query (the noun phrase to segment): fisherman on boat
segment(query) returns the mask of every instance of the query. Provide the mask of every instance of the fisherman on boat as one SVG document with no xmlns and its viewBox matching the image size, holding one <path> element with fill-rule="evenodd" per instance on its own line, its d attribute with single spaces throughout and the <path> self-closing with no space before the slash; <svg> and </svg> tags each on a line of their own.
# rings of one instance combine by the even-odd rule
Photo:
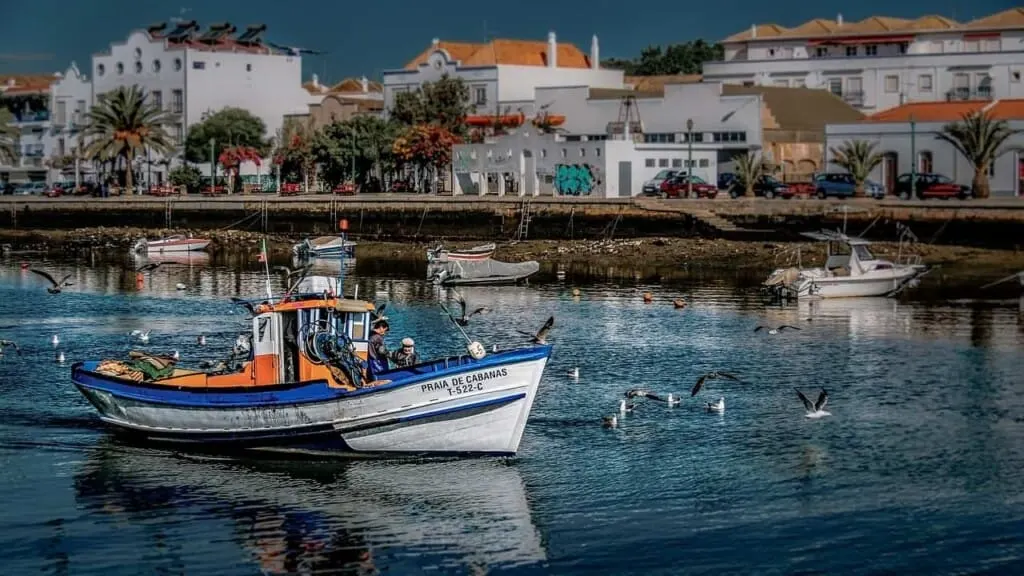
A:
<svg viewBox="0 0 1024 576">
<path fill-rule="evenodd" d="M 393 353 L 391 358 L 395 365 L 399 368 L 407 367 L 419 364 L 419 358 L 414 346 L 415 344 L 412 338 L 406 337 L 401 341 L 402 347 Z"/>
<path fill-rule="evenodd" d="M 369 338 L 369 344 L 367 354 L 367 366 L 370 380 L 375 380 L 375 375 L 387 371 L 389 368 L 388 361 L 389 355 L 384 338 L 389 330 L 389 323 L 383 318 L 374 322 L 372 328 L 372 333 Z"/>
</svg>

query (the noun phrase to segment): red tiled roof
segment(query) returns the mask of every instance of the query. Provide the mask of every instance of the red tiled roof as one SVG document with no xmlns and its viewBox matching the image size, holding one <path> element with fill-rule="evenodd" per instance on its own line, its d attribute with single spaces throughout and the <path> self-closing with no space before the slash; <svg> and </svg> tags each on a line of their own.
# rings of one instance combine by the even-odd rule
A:
<svg viewBox="0 0 1024 576">
<path fill-rule="evenodd" d="M 1013 99 L 1011 100 L 948 102 L 920 102 L 907 104 L 877 113 L 866 118 L 863 122 L 872 123 L 909 123 L 912 117 L 915 122 L 954 122 L 962 119 L 964 115 L 979 112 L 983 112 L 998 120 L 1024 120 L 1024 99 Z"/>
<path fill-rule="evenodd" d="M 47 92 L 54 83 L 60 79 L 56 75 L 0 75 L 0 91 L 4 94 L 26 94 Z"/>
<path fill-rule="evenodd" d="M 426 62 L 430 55 L 438 48 L 446 50 L 454 60 L 458 61 L 464 66 L 482 66 L 505 65 L 535 66 L 542 67 L 547 65 L 547 41 L 496 39 L 483 44 L 448 42 L 439 42 L 437 46 L 430 46 L 406 65 L 405 69 L 414 69 Z M 573 44 L 557 43 L 557 66 L 563 68 L 590 68 L 590 58 Z"/>
</svg>

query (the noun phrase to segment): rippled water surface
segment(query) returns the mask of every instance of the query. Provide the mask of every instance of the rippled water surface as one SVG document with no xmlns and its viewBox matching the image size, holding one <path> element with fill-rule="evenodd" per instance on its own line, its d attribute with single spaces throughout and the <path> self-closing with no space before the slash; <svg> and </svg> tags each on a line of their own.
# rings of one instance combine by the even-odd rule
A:
<svg viewBox="0 0 1024 576">
<path fill-rule="evenodd" d="M 814 305 L 764 306 L 753 291 L 727 279 L 704 278 L 668 286 L 570 281 L 462 290 L 470 303 L 496 310 L 475 320 L 470 333 L 490 347 L 555 315 L 554 351 L 517 458 L 434 461 L 293 462 L 211 457 L 131 445 L 107 432 L 68 380 L 71 361 L 124 355 L 134 345 L 126 335 L 135 328 L 153 328 L 148 350 L 181 353 L 183 364 L 221 356 L 246 325 L 247 316 L 227 301 L 228 296 L 258 294 L 265 286 L 255 262 L 165 264 L 138 289 L 128 263 L 83 260 L 44 263 L 49 269 L 73 274 L 74 287 L 55 297 L 15 260 L 0 261 L 0 338 L 18 341 L 25 353 L 0 359 L 0 538 L 5 574 L 60 574 L 509 573 L 719 574 L 726 573 L 1024 573 L 1024 302 L 825 301 Z M 463 340 L 437 307 L 437 292 L 412 273 L 361 265 L 349 270 L 349 290 L 389 306 L 393 341 L 410 334 L 428 356 L 462 350 Z M 716 381 L 677 408 L 642 402 L 614 431 L 601 428 L 601 417 L 614 412 L 624 390 L 633 387 L 686 394 L 697 375 L 714 368 L 745 376 L 747 385 Z M 818 386 L 828 387 L 832 418 L 807 420 L 792 388 L 816 395 Z M 756 325 L 787 323 L 803 329 L 782 335 L 753 334 Z M 728 408 L 722 415 L 705 414 L 701 402 L 722 396 Z M 69 364 L 55 364 L 51 335 L 58 334 Z M 669 303 L 682 294 L 691 305 L 682 311 Z M 581 369 L 579 382 L 566 377 L 573 366 Z M 193 344 L 200 333 L 208 335 L 208 347 Z M 653 304 L 642 303 L 643 291 L 654 293 Z"/>
</svg>

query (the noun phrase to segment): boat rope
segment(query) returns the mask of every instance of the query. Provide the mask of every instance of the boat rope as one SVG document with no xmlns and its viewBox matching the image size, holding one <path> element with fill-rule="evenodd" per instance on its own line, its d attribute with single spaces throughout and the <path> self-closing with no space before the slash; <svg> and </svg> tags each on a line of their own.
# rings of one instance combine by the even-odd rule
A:
<svg viewBox="0 0 1024 576">
<path fill-rule="evenodd" d="M 256 217 L 261 216 L 261 212 L 254 212 L 254 213 L 244 217 L 236 222 L 229 224 L 223 227 L 217 229 L 217 231 L 221 231 L 229 229 L 237 226 L 247 221 L 255 220 Z"/>
</svg>

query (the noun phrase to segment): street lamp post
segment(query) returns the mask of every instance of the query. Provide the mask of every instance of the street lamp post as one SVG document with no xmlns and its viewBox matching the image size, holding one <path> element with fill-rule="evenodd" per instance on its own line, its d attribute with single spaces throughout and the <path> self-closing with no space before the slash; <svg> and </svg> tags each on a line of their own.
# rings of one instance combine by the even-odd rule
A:
<svg viewBox="0 0 1024 576">
<path fill-rule="evenodd" d="M 210 169 L 211 180 L 210 189 L 210 194 L 214 193 L 215 189 L 215 178 L 216 174 L 215 161 L 215 139 L 211 138 L 209 141 L 210 149 L 211 168 Z"/>
<path fill-rule="evenodd" d="M 147 159 L 146 157 L 147 165 L 147 190 L 152 191 L 152 170 L 151 149 L 147 146 L 146 150 L 147 154 Z"/>
<path fill-rule="evenodd" d="M 910 128 L 910 135 L 911 173 L 911 198 L 916 198 L 917 159 L 916 150 L 916 122 L 912 113 L 909 118 Z"/>
<path fill-rule="evenodd" d="M 692 136 L 693 122 L 692 118 L 687 120 L 686 124 L 687 132 L 688 153 L 687 168 L 687 187 L 688 191 L 687 196 L 692 199 L 693 194 L 692 187 L 693 169 L 692 148 L 693 140 Z"/>
</svg>

